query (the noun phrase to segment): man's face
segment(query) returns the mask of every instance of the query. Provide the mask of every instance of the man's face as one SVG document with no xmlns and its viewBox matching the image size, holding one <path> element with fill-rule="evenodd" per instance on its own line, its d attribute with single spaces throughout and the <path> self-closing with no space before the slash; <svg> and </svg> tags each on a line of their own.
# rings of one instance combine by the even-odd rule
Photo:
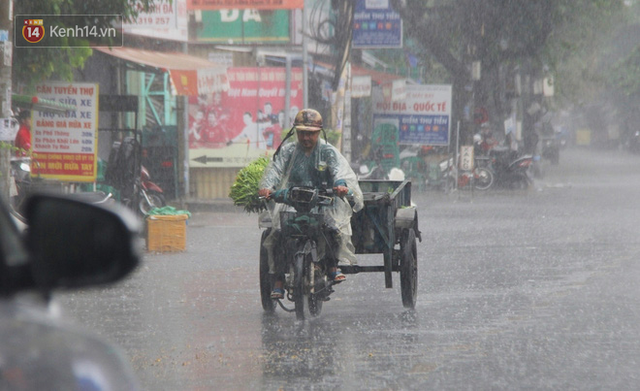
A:
<svg viewBox="0 0 640 391">
<path fill-rule="evenodd" d="M 307 131 L 297 130 L 298 141 L 303 148 L 306 152 L 310 152 L 315 146 L 318 140 L 320 131 Z"/>
</svg>

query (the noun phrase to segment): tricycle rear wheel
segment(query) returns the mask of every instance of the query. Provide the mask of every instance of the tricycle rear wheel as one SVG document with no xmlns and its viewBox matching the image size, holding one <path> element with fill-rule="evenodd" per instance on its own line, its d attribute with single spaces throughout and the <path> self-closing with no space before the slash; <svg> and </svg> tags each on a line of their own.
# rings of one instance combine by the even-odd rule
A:
<svg viewBox="0 0 640 391">
<path fill-rule="evenodd" d="M 272 275 L 269 274 L 268 253 L 263 244 L 266 238 L 270 233 L 272 229 L 268 229 L 262 232 L 260 247 L 260 266 L 259 270 L 260 288 L 261 300 L 264 311 L 269 312 L 274 312 L 275 308 L 275 301 L 271 299 L 271 294 L 273 283 Z"/>
<path fill-rule="evenodd" d="M 407 229 L 405 234 L 401 243 L 401 262 L 400 266 L 401 288 L 401 293 L 403 305 L 406 308 L 414 309 L 417 298 L 417 251 L 415 231 L 412 229 Z"/>
</svg>

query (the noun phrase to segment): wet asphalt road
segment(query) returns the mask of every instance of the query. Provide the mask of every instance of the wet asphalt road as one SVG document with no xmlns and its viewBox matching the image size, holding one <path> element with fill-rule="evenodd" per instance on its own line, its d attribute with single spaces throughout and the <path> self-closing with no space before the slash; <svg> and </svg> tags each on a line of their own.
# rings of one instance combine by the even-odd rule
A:
<svg viewBox="0 0 640 391">
<path fill-rule="evenodd" d="M 123 347 L 146 390 L 525 390 L 637 390 L 640 383 L 640 157 L 621 152 L 597 152 L 575 149 L 563 151 L 560 166 L 545 165 L 545 176 L 529 191 L 495 191 L 446 195 L 430 191 L 415 194 L 423 240 L 418 246 L 419 294 L 415 312 L 402 308 L 398 274 L 394 274 L 394 289 L 385 289 L 383 273 L 350 274 L 316 318 L 297 323 L 295 316 L 278 309 L 273 317 L 263 315 L 258 290 L 258 249 L 260 234 L 256 215 L 241 213 L 197 213 L 187 224 L 187 252 L 175 254 L 145 254 L 143 264 L 130 278 L 114 287 L 60 295 L 59 300 L 71 317 Z M 360 264 L 382 264 L 382 254 L 360 258 Z"/>
</svg>

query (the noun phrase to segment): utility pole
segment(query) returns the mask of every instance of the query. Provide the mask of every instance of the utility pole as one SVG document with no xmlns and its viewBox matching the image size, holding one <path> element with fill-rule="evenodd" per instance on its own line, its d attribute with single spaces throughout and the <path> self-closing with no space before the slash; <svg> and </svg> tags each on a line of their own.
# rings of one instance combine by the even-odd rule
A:
<svg viewBox="0 0 640 391">
<path fill-rule="evenodd" d="M 0 120 L 3 119 L 11 118 L 11 105 L 12 83 L 11 71 L 13 47 L 13 5 L 12 0 L 0 0 L 0 82 L 0 107 L 1 113 Z M 7 148 L 0 148 L 0 197 L 5 201 L 9 201 L 10 165 L 11 149 Z"/>
<path fill-rule="evenodd" d="M 307 2 L 303 0 L 303 15 L 302 24 L 303 28 L 302 33 L 302 45 L 303 79 L 303 108 L 307 108 L 309 104 L 308 99 L 308 70 L 309 66 L 308 49 L 308 33 L 309 35 L 308 26 L 309 23 L 306 3 Z"/>
</svg>

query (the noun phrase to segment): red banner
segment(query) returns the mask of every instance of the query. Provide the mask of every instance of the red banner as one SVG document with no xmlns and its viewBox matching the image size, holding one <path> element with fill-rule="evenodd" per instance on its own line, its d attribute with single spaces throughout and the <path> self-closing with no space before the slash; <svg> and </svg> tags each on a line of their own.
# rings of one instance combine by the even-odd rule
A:
<svg viewBox="0 0 640 391">
<path fill-rule="evenodd" d="M 227 73 L 229 84 L 229 91 L 192 97 L 190 103 L 190 130 L 189 137 L 191 149 L 218 149 L 240 144 L 255 149 L 265 150 L 277 148 L 283 136 L 286 115 L 285 111 L 286 85 L 286 68 L 228 68 Z M 289 122 L 291 124 L 296 113 L 302 108 L 302 69 L 294 68 L 291 73 L 291 80 Z"/>
<path fill-rule="evenodd" d="M 304 6 L 304 0 L 187 0 L 187 10 L 210 10 L 233 9 L 251 9 L 266 10 L 289 9 L 302 9 Z"/>
<path fill-rule="evenodd" d="M 32 175 L 37 176 L 54 176 L 77 177 L 92 177 L 95 173 L 95 156 L 91 154 L 63 153 L 38 153 L 34 152 L 32 162 Z"/>
<path fill-rule="evenodd" d="M 197 70 L 171 70 L 169 73 L 176 91 L 176 95 L 198 96 L 198 89 Z"/>
</svg>

